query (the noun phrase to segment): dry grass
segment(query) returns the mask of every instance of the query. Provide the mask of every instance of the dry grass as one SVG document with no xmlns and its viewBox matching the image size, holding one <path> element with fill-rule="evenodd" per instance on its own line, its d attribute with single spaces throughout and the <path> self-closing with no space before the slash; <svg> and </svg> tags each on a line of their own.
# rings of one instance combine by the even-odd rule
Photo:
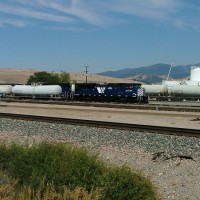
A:
<svg viewBox="0 0 200 200">
<path fill-rule="evenodd" d="M 21 84 L 25 84 L 30 75 L 32 75 L 36 72 L 38 71 L 29 69 L 23 70 L 11 68 L 0 68 L 0 83 L 8 84 L 11 83 Z M 105 83 L 105 82 L 114 83 L 127 82 L 125 83 L 133 82 L 133 80 L 127 79 L 120 79 L 109 77 L 96 75 L 94 74 L 88 74 L 88 82 L 92 82 Z M 71 80 L 75 80 L 77 82 L 85 82 L 86 79 L 85 74 L 81 73 L 70 73 Z"/>
<path fill-rule="evenodd" d="M 30 75 L 34 74 L 37 71 L 35 70 L 22 70 L 14 69 L 8 68 L 10 69 L 2 68 L 0 70 L 0 83 L 5 83 L 7 84 L 12 83 L 25 84 Z"/>
<path fill-rule="evenodd" d="M 15 189 L 15 183 L 13 184 L 8 184 L 0 185 L 0 199 L 7 200 L 11 200 L 15 199 L 18 200 L 33 200 L 31 199 L 40 200 L 55 200 L 53 199 L 60 200 L 80 200 L 78 199 L 85 200 L 99 200 L 101 196 L 100 195 L 100 191 L 96 190 L 90 193 L 86 190 L 84 188 L 78 187 L 73 190 L 68 189 L 70 188 L 65 187 L 63 188 L 63 192 L 61 193 L 56 192 L 53 186 L 51 185 L 46 186 L 45 191 L 34 191 L 30 188 L 29 187 L 21 189 L 19 191 Z"/>
<path fill-rule="evenodd" d="M 51 184 L 45 185 L 43 184 L 40 189 L 36 191 L 32 189 L 29 187 L 24 187 L 19 189 L 17 186 L 18 184 L 18 180 L 14 180 L 9 177 L 8 176 L 5 171 L 0 170 L 0 199 L 5 200 L 14 200 L 12 199 L 21 200 L 55 200 L 53 199 L 60 200 L 80 200 L 78 199 L 85 200 L 99 200 L 101 197 L 101 190 L 96 189 L 90 192 L 88 192 L 85 188 L 79 187 L 77 187 L 73 190 L 65 186 L 63 187 L 62 192 L 58 193 L 55 189 L 55 187 Z"/>
</svg>

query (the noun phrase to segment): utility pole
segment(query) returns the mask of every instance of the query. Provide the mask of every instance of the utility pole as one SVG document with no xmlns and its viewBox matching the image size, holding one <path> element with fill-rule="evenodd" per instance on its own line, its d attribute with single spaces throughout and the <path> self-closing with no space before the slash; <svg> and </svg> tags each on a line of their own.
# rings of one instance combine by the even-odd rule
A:
<svg viewBox="0 0 200 200">
<path fill-rule="evenodd" d="M 86 84 L 87 82 L 87 78 L 88 74 L 89 70 L 88 72 L 88 66 L 85 66 L 85 71 L 86 79 Z"/>
</svg>

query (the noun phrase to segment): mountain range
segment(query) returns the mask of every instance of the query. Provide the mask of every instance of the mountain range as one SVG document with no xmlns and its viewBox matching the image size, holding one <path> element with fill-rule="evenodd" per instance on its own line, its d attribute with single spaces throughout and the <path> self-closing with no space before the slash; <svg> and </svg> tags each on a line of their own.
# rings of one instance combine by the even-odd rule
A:
<svg viewBox="0 0 200 200">
<path fill-rule="evenodd" d="M 175 80 L 188 79 L 190 75 L 191 70 L 191 66 L 200 66 L 200 63 L 196 64 L 180 65 L 176 66 L 172 66 L 171 70 L 171 72 L 170 69 L 171 65 L 169 64 L 158 63 L 153 65 L 143 67 L 133 68 L 125 68 L 120 70 L 112 71 L 108 71 L 100 73 L 98 73 L 98 75 L 107 76 L 117 78 L 127 78 L 138 81 L 148 84 L 153 84 L 162 82 L 162 80 L 166 80 L 167 77 L 169 72 L 170 71 L 169 77 L 169 80 Z"/>
</svg>

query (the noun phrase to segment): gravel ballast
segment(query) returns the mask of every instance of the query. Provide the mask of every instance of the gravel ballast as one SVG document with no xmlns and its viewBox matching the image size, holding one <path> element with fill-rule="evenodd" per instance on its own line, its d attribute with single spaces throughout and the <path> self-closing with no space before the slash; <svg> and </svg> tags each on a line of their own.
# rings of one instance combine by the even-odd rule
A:
<svg viewBox="0 0 200 200">
<path fill-rule="evenodd" d="M 28 121 L 0 118 L 0 140 L 8 142 L 12 141 L 20 143 L 28 142 L 29 144 L 36 143 L 43 141 L 60 141 L 70 143 L 77 146 L 83 146 L 93 152 L 98 152 L 100 157 L 109 162 L 121 165 L 126 164 L 138 170 L 140 170 L 146 175 L 150 177 L 152 181 L 157 187 L 163 199 L 178 199 L 182 200 L 186 199 L 193 200 L 200 200 L 200 187 L 199 183 L 200 177 L 200 139 L 191 137 L 166 135 L 152 133 L 128 131 L 98 128 L 59 124 L 53 124 L 41 122 Z"/>
</svg>

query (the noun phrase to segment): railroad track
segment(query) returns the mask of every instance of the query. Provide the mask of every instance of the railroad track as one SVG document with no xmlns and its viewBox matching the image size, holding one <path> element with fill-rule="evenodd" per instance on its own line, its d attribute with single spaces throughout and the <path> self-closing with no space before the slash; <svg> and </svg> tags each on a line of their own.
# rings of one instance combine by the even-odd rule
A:
<svg viewBox="0 0 200 200">
<path fill-rule="evenodd" d="M 171 111 L 188 112 L 200 112 L 200 103 L 196 105 L 173 105 L 165 104 L 163 101 L 163 104 L 158 103 L 158 104 L 152 103 L 154 104 L 147 104 L 127 103 L 116 103 L 94 102 L 82 102 L 72 101 L 46 100 L 47 101 L 41 100 L 25 100 L 5 99 L 1 99 L 3 100 L 1 101 L 13 103 L 11 102 L 24 103 L 43 104 L 65 105 L 81 106 L 100 107 L 109 108 L 128 109 L 147 110 L 167 111 Z"/>
<path fill-rule="evenodd" d="M 153 132 L 165 134 L 169 134 L 181 136 L 200 137 L 200 130 L 198 129 L 177 128 L 173 127 L 156 126 L 150 125 L 131 124 L 125 123 L 112 122 L 102 121 L 89 120 L 77 119 L 66 118 L 56 117 L 41 116 L 35 115 L 17 114 L 9 113 L 0 113 L 0 118 L 21 119 L 19 120 L 39 121 L 51 123 L 57 123 L 64 124 L 77 125 L 88 126 L 104 128 L 114 129 L 129 130 L 136 131 Z"/>
</svg>

